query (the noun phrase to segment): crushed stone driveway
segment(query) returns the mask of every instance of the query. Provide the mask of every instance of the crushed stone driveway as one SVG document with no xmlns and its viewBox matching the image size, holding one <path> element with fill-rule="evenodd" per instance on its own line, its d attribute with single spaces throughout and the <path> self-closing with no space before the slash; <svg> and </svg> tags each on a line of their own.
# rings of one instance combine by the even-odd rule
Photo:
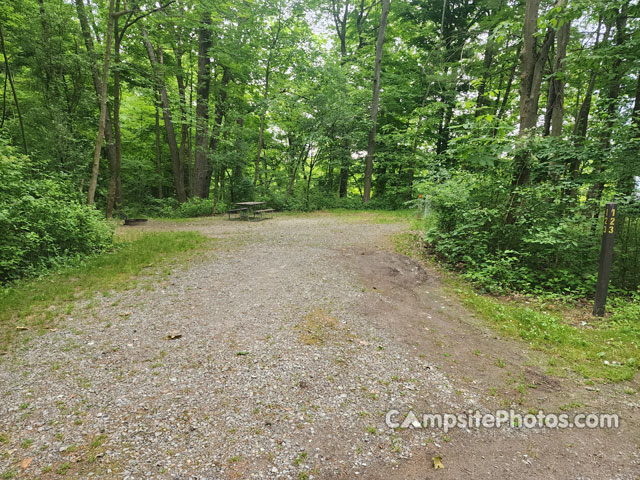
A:
<svg viewBox="0 0 640 480">
<path fill-rule="evenodd" d="M 319 214 L 283 216 L 260 222 L 230 221 L 221 218 L 178 222 L 151 221 L 139 230 L 197 230 L 215 239 L 207 249 L 164 275 L 160 267 L 145 276 L 134 290 L 96 295 L 60 319 L 57 330 L 37 337 L 2 360 L 0 367 L 0 470 L 7 478 L 26 478 L 185 479 L 264 479 L 599 478 L 638 479 L 638 406 L 633 397 L 618 401 L 617 391 L 586 390 L 574 380 L 546 378 L 519 341 L 500 339 L 446 293 L 435 269 L 394 252 L 392 237 L 407 230 L 409 224 L 372 213 Z M 394 429 L 384 423 L 388 411 L 399 411 L 389 418 L 401 421 L 406 413 L 487 413 L 506 406 L 526 414 L 526 404 L 513 402 L 499 392 L 515 388 L 510 375 L 539 385 L 528 398 L 543 410 L 572 402 L 575 411 L 616 411 L 623 419 L 620 429 L 566 430 L 508 428 Z M 495 367 L 497 355 L 508 365 Z"/>
</svg>

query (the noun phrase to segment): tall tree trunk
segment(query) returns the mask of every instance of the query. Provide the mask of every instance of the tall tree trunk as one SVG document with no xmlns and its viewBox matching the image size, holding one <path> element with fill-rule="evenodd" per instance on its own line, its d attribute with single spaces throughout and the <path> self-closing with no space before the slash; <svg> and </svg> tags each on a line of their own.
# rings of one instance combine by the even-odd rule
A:
<svg viewBox="0 0 640 480">
<path fill-rule="evenodd" d="M 519 137 L 525 137 L 536 126 L 538 115 L 538 108 L 544 68 L 554 36 L 552 29 L 547 30 L 542 46 L 538 50 L 537 41 L 538 20 L 540 0 L 526 0 L 523 33 L 523 47 L 520 55 L 521 65 L 520 110 Z M 511 224 L 515 222 L 514 208 L 519 205 L 521 198 L 517 188 L 529 182 L 531 170 L 530 160 L 532 155 L 525 144 L 514 156 L 514 167 L 510 199 L 506 219 L 507 223 Z"/>
<path fill-rule="evenodd" d="M 483 69 L 478 90 L 478 95 L 476 103 L 475 116 L 477 117 L 483 113 L 484 107 L 488 106 L 490 102 L 486 94 L 486 86 L 490 75 L 490 71 L 495 51 L 495 42 L 490 38 L 493 34 L 493 29 L 490 29 L 488 33 L 488 37 L 485 49 L 483 63 Z"/>
<path fill-rule="evenodd" d="M 94 153 L 91 177 L 88 191 L 87 202 L 91 206 L 94 202 L 95 192 L 97 187 L 97 183 L 102 145 L 104 137 L 107 108 L 107 86 L 109 74 L 111 49 L 111 45 L 113 37 L 114 9 L 114 0 L 110 0 L 109 5 L 106 40 L 105 43 L 105 55 L 101 82 L 100 103 L 100 114 L 98 130 Z"/>
<path fill-rule="evenodd" d="M 518 56 L 516 53 L 516 57 L 508 74 L 507 84 L 504 92 L 502 96 L 502 100 L 500 102 L 497 98 L 495 107 L 496 111 L 496 116 L 498 120 L 502 120 L 507 110 L 508 103 L 513 85 L 513 81 L 516 75 L 517 68 L 518 64 Z M 497 123 L 492 132 L 492 136 L 495 137 L 498 132 L 498 127 Z"/>
<path fill-rule="evenodd" d="M 266 104 L 268 97 L 269 82 L 270 72 L 270 61 L 267 61 L 267 68 L 265 78 L 265 84 L 264 99 L 265 105 L 260 115 L 260 122 L 258 140 L 257 151 L 256 158 L 254 164 L 254 172 L 253 185 L 256 187 L 259 176 L 259 164 L 262 153 L 263 144 L 264 138 L 264 131 L 266 111 Z"/>
<path fill-rule="evenodd" d="M 186 195 L 184 183 L 184 166 L 182 163 L 177 143 L 172 119 L 171 108 L 164 78 L 160 70 L 162 63 L 162 54 L 161 49 L 157 58 L 152 44 L 145 29 L 141 28 L 142 36 L 145 46 L 154 74 L 156 84 L 160 95 L 163 113 L 163 118 L 172 162 L 174 182 L 176 190 L 176 196 L 179 202 L 186 202 Z"/>
<path fill-rule="evenodd" d="M 541 90 L 542 77 L 545 63 L 548 57 L 549 51 L 554 39 L 554 32 L 548 28 L 543 44 L 538 51 L 536 38 L 539 6 L 541 0 L 526 0 L 526 8 L 523 32 L 523 48 L 520 55 L 521 61 L 520 114 L 519 135 L 524 136 L 528 130 L 536 126 L 538 115 L 538 107 Z"/>
<path fill-rule="evenodd" d="M 19 124 L 21 132 L 23 148 L 24 153 L 27 154 L 28 152 L 27 145 L 22 116 L 19 104 L 16 90 L 13 79 L 11 73 L 5 46 L 2 24 L 0 22 L 0 47 L 2 50 L 5 66 L 5 74 L 9 81 L 12 92 L 17 115 L 18 115 Z"/>
<path fill-rule="evenodd" d="M 565 82 L 564 78 L 565 70 L 565 62 L 568 43 L 570 38 L 571 26 L 570 20 L 565 20 L 565 22 L 560 28 L 557 33 L 557 45 L 555 70 L 553 78 L 554 90 L 554 102 L 552 106 L 551 129 L 551 136 L 558 137 L 562 136 L 564 116 L 564 94 Z"/>
<path fill-rule="evenodd" d="M 346 1 L 344 7 L 344 11 L 342 11 L 338 0 L 331 0 L 330 5 L 330 9 L 336 32 L 340 41 L 341 64 L 344 64 L 347 51 L 346 48 L 346 35 L 347 21 L 349 12 L 350 4 L 349 0 Z"/>
<path fill-rule="evenodd" d="M 582 147 L 586 138 L 589 116 L 597 77 L 601 67 L 601 59 L 597 63 L 591 66 L 589 78 L 583 100 L 579 103 L 579 98 L 576 98 L 577 106 L 577 110 L 572 134 L 575 147 Z M 568 178 L 575 182 L 579 174 L 581 163 L 581 158 L 579 154 L 575 154 L 565 162 L 565 178 Z M 611 24 L 607 22 L 604 34 L 601 38 L 602 17 L 600 19 L 596 31 L 596 36 L 592 52 L 597 52 L 601 44 L 607 42 L 611 29 Z M 578 190 L 575 184 L 564 189 L 562 195 L 575 199 L 578 197 Z"/>
<path fill-rule="evenodd" d="M 209 51 L 212 44 L 211 21 L 210 15 L 206 15 L 202 20 L 198 32 L 198 63 L 196 97 L 196 125 L 194 179 L 194 194 L 201 198 L 208 198 L 209 194 L 210 177 L 212 172 L 208 156 L 209 128 L 208 130 L 209 118 L 210 73 L 210 60 Z"/>
<path fill-rule="evenodd" d="M 265 76 L 265 85 L 263 97 L 263 104 L 260 117 L 260 123 L 258 140 L 257 151 L 254 167 L 254 172 L 253 185 L 256 186 L 259 176 L 259 165 L 262 152 L 264 136 L 265 118 L 267 110 L 267 105 L 269 97 L 269 90 L 271 70 L 271 62 L 274 51 L 277 48 L 282 27 L 281 19 L 279 17 L 277 29 L 270 47 L 266 65 Z"/>
<path fill-rule="evenodd" d="M 544 122 L 544 136 L 550 135 L 558 138 L 562 133 L 564 114 L 564 76 L 566 52 L 570 33 L 570 21 L 566 21 L 556 33 L 556 55 L 551 74 L 549 78 L 549 85 Z"/>
<path fill-rule="evenodd" d="M 100 106 L 100 98 L 102 89 L 101 84 L 100 73 L 97 62 L 91 29 L 88 22 L 83 0 L 75 0 L 76 8 L 86 49 L 91 61 L 91 68 L 92 76 L 98 107 Z M 107 152 L 107 156 L 110 165 L 114 163 L 116 156 L 115 145 L 113 139 L 113 130 L 110 111 L 110 105 L 107 99 L 107 110 L 105 120 L 104 138 L 106 143 Z"/>
<path fill-rule="evenodd" d="M 227 89 L 231 76 L 229 67 L 223 66 L 222 65 L 223 73 L 220 86 L 220 92 L 218 98 L 216 99 L 214 123 L 209 141 L 209 150 L 211 156 L 216 152 L 219 141 L 227 106 L 226 102 L 227 96 Z M 218 195 L 219 167 L 219 163 L 216 159 L 213 166 L 214 178 L 214 205 L 216 204 Z M 210 185 L 206 187 L 209 189 Z"/>
<path fill-rule="evenodd" d="M 155 134 L 156 164 L 157 186 L 157 192 L 158 198 L 163 199 L 162 163 L 161 152 L 160 129 L 160 124 L 159 105 L 160 103 L 159 94 L 156 90 L 155 95 Z"/>
<path fill-rule="evenodd" d="M 307 157 L 309 149 L 311 145 L 309 144 L 304 144 L 301 153 L 296 158 L 294 167 L 290 175 L 288 184 L 287 189 L 287 196 L 291 196 L 297 175 L 297 172 L 300 165 L 303 161 L 303 159 Z"/>
<path fill-rule="evenodd" d="M 618 103 L 621 91 L 621 85 L 624 74 L 623 60 L 621 54 L 614 55 L 607 93 L 606 122 L 600 138 L 600 142 L 603 153 L 597 157 L 593 165 L 596 181 L 594 182 L 587 195 L 587 199 L 595 199 L 594 218 L 598 217 L 600 209 L 599 203 L 604 189 L 604 182 L 602 177 L 604 173 L 605 167 L 604 156 L 611 150 L 611 141 L 613 130 L 617 115 Z M 621 8 L 615 20 L 616 27 L 615 42 L 617 47 L 621 47 L 626 41 L 627 36 L 626 33 L 628 2 L 625 2 Z"/>
<path fill-rule="evenodd" d="M 106 213 L 108 218 L 112 217 L 113 210 L 117 203 L 117 201 L 122 199 L 121 176 L 122 152 L 122 142 L 120 124 L 121 87 L 120 64 L 120 55 L 122 42 L 127 29 L 137 21 L 155 10 L 150 11 L 132 19 L 133 11 L 128 9 L 127 0 L 122 0 L 124 5 L 125 11 L 121 13 L 120 6 L 120 0 L 116 0 L 115 6 L 114 31 L 114 58 L 113 62 L 116 67 L 114 71 L 113 92 L 114 97 L 113 106 L 113 131 L 115 142 L 115 156 L 112 162 L 110 158 L 110 176 L 108 196 Z M 177 183 L 176 188 L 178 192 L 178 199 L 184 198 L 184 183 L 182 180 L 182 188 Z M 121 30 L 119 23 L 120 15 L 128 15 Z M 160 63 L 162 63 L 162 57 L 160 54 Z M 143 28 L 143 34 L 146 34 Z"/>
<path fill-rule="evenodd" d="M 501 101 L 498 108 L 496 104 L 496 114 L 498 119 L 502 119 L 506 112 L 508 103 L 513 85 L 513 81 L 516 75 L 518 64 L 518 54 L 515 59 L 508 75 L 507 84 Z"/>
<path fill-rule="evenodd" d="M 189 86 L 188 115 L 188 148 L 187 150 L 189 155 L 188 162 L 188 177 L 189 193 L 192 198 L 195 194 L 195 147 L 194 149 L 195 141 L 193 116 L 194 110 L 193 106 L 194 104 L 193 97 L 194 91 L 192 54 L 190 50 L 189 59 L 189 80 L 188 84 Z"/>
<path fill-rule="evenodd" d="M 371 3 L 367 5 L 364 0 L 360 0 L 359 8 L 356 17 L 356 28 L 358 37 L 358 41 L 357 50 L 359 50 L 365 45 L 365 41 L 363 33 L 363 27 L 371 10 L 377 3 L 376 1 L 372 1 Z"/>
<path fill-rule="evenodd" d="M 114 208 L 116 201 L 116 193 L 120 169 L 122 154 L 122 148 L 120 124 L 120 88 L 121 84 L 120 79 L 120 62 L 121 40 L 119 25 L 120 0 L 116 0 L 115 6 L 114 29 L 114 46 L 113 63 L 115 67 L 113 75 L 113 131 L 115 143 L 115 156 L 109 159 L 110 178 L 109 182 L 106 213 L 107 218 L 112 218 Z"/>
<path fill-rule="evenodd" d="M 187 119 L 186 90 L 182 61 L 183 52 L 176 47 L 174 47 L 174 51 L 177 67 L 176 78 L 178 89 L 181 117 L 181 136 L 179 150 L 180 163 L 183 169 L 183 185 L 184 183 L 184 171 L 187 167 L 189 155 L 188 151 L 189 135 L 189 127 Z"/>
<path fill-rule="evenodd" d="M 369 132 L 367 154 L 365 167 L 363 203 L 367 203 L 370 199 L 375 146 L 376 132 L 376 126 L 379 106 L 380 90 L 380 78 L 383 49 L 386 32 L 387 21 L 390 9 L 390 0 L 382 0 L 382 9 L 380 23 L 378 31 L 373 83 L 373 95 L 371 111 L 371 127 Z"/>
<path fill-rule="evenodd" d="M 331 0 L 331 11 L 336 31 L 340 41 L 340 47 L 341 65 L 345 64 L 347 55 L 346 40 L 347 23 L 350 4 L 349 0 L 345 1 L 344 11 L 340 11 L 338 0 Z M 350 162 L 351 162 L 349 141 L 346 137 L 342 144 L 343 146 L 343 155 L 340 162 L 339 183 L 339 197 L 344 198 L 347 194 L 349 171 Z M 361 4 L 361 8 L 365 5 L 363 0 Z"/>
<path fill-rule="evenodd" d="M 318 150 L 315 155 L 309 159 L 309 174 L 307 178 L 306 191 L 306 207 L 309 208 L 310 202 L 310 186 L 312 179 L 313 170 L 316 163 L 316 159 L 317 159 L 320 152 L 320 150 Z"/>
<path fill-rule="evenodd" d="M 343 198 L 347 196 L 348 184 L 349 172 L 349 168 L 351 159 L 349 143 L 348 140 L 343 140 L 343 153 L 340 164 L 339 181 L 339 197 Z"/>
<path fill-rule="evenodd" d="M 576 143 L 580 144 L 585 140 L 588 124 L 588 120 L 592 103 L 592 99 L 597 77 L 601 67 L 601 61 L 598 61 L 597 65 L 591 68 L 590 71 L 591 71 L 584 98 L 580 106 L 576 119 L 573 133 Z M 597 29 L 593 51 L 596 52 L 601 43 L 600 34 L 601 22 L 600 22 Z M 611 24 L 607 22 L 605 31 L 601 42 L 607 42 L 611 29 Z"/>
<path fill-rule="evenodd" d="M 556 94 L 555 91 L 555 84 L 553 80 L 554 70 L 553 72 L 553 68 L 549 73 L 547 92 L 547 101 L 545 109 L 543 131 L 542 135 L 545 137 L 550 135 L 551 131 L 551 123 Z"/>
</svg>

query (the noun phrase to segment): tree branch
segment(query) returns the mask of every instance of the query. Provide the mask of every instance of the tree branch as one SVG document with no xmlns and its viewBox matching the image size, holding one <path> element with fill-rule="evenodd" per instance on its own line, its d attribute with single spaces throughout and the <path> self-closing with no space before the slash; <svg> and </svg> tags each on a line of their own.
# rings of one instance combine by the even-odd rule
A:
<svg viewBox="0 0 640 480">
<path fill-rule="evenodd" d="M 134 19 L 135 20 L 129 22 L 129 18 L 128 20 L 123 28 L 123 31 L 137 22 L 142 19 L 154 13 L 164 9 L 168 7 L 170 5 L 175 2 L 175 0 L 171 0 L 161 6 L 144 13 L 144 14 L 140 15 Z"/>
</svg>

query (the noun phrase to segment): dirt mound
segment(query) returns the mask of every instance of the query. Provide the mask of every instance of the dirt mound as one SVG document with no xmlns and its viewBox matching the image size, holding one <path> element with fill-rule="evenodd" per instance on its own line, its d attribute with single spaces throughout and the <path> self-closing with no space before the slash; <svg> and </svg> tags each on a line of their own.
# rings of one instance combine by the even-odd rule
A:
<svg viewBox="0 0 640 480">
<path fill-rule="evenodd" d="M 375 288 L 390 284 L 406 288 L 413 288 L 422 284 L 427 281 L 428 277 L 427 273 L 420 264 L 405 256 L 383 251 L 361 251 L 356 254 L 350 254 L 349 256 L 360 274 L 371 281 Z"/>
</svg>

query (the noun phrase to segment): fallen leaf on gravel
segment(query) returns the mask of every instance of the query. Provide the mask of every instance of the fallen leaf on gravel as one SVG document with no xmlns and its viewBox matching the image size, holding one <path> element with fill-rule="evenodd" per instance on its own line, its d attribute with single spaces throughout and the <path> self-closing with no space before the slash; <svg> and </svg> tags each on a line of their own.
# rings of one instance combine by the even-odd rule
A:
<svg viewBox="0 0 640 480">
<path fill-rule="evenodd" d="M 247 355 L 250 353 L 247 351 L 240 351 L 236 353 L 236 355 L 241 356 Z"/>
<path fill-rule="evenodd" d="M 20 331 L 24 331 L 28 330 L 28 327 L 22 326 L 18 326 L 17 325 L 16 330 Z"/>
<path fill-rule="evenodd" d="M 443 463 L 442 465 L 442 460 L 440 456 L 437 456 L 432 458 L 433 464 L 433 468 L 436 469 L 443 469 L 444 467 Z"/>
<path fill-rule="evenodd" d="M 166 338 L 169 340 L 171 340 L 178 339 L 182 337 L 182 335 L 180 332 L 176 331 L 172 331 L 171 333 L 170 331 Z"/>
<path fill-rule="evenodd" d="M 30 458 L 24 458 L 26 459 L 22 460 L 21 464 L 20 464 L 22 471 L 25 471 L 33 460 L 33 457 L 28 457 Z"/>
</svg>

